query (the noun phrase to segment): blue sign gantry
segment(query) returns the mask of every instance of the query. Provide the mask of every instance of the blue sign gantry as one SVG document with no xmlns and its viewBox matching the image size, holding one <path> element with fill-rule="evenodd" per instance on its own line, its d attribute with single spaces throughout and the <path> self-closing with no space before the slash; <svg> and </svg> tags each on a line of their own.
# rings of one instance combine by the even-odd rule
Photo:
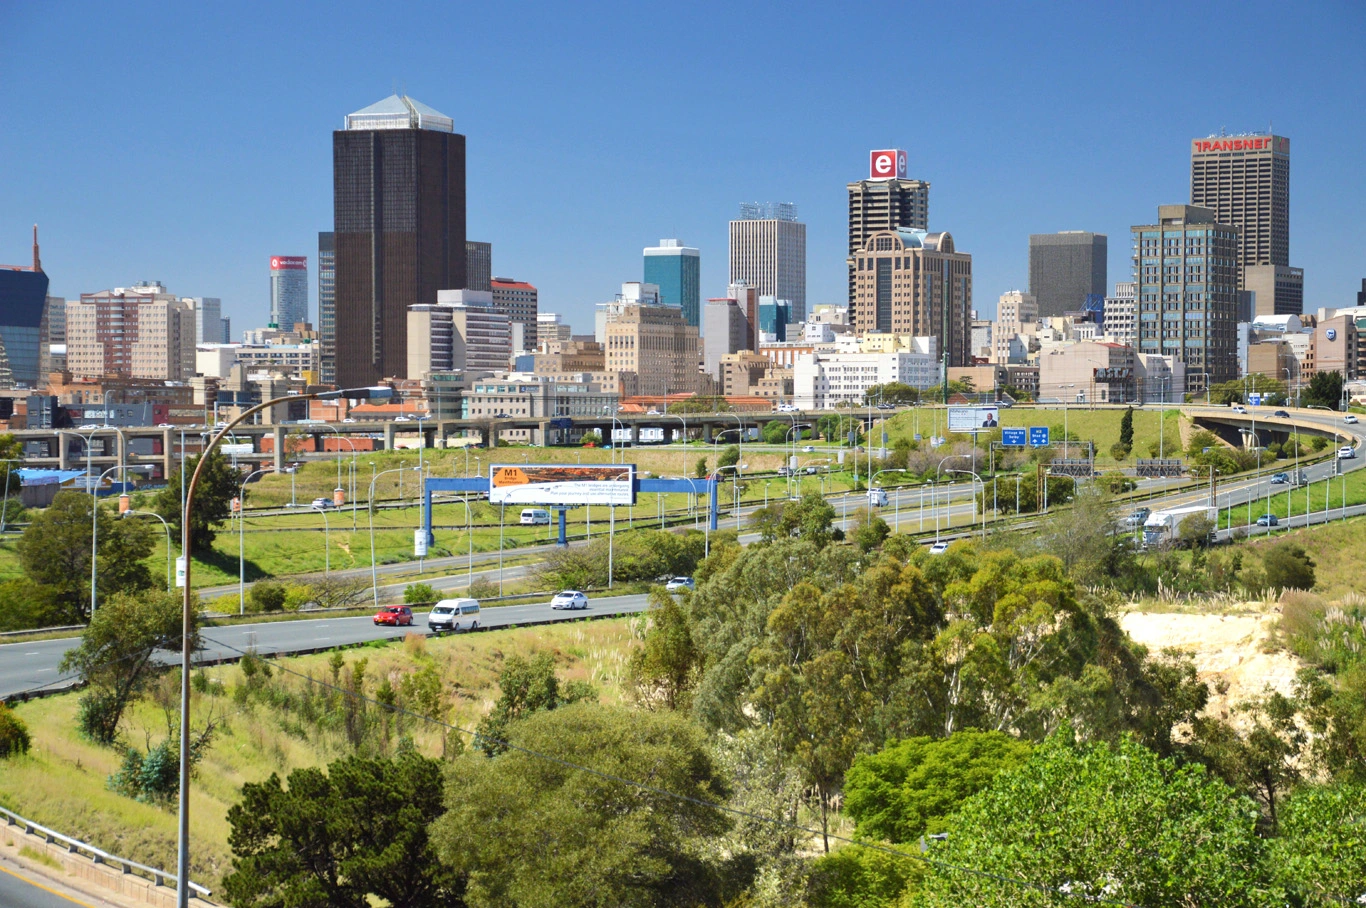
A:
<svg viewBox="0 0 1366 908">
<path fill-rule="evenodd" d="M 1002 428 L 1001 433 L 1001 444 L 1004 446 L 1017 446 L 1022 447 L 1026 445 L 1026 439 L 1027 433 L 1025 428 L 1020 427 L 1018 428 Z"/>
<path fill-rule="evenodd" d="M 1029 445 L 1033 447 L 1047 447 L 1050 443 L 1050 431 L 1049 427 L 1030 426 L 1028 432 L 1028 437 Z"/>
</svg>

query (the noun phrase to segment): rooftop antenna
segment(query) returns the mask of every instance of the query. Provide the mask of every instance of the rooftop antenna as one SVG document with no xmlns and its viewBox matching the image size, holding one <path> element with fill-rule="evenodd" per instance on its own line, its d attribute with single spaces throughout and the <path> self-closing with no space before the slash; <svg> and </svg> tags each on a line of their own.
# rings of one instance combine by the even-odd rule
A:
<svg viewBox="0 0 1366 908">
<path fill-rule="evenodd" d="M 37 223 L 33 227 L 33 272 L 42 272 L 42 270 L 39 253 L 38 228 Z"/>
</svg>

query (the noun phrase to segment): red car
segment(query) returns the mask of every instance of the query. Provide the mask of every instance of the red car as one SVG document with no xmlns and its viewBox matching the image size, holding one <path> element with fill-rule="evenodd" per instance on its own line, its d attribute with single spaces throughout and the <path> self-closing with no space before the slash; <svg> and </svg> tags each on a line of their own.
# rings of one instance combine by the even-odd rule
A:
<svg viewBox="0 0 1366 908">
<path fill-rule="evenodd" d="M 381 625 L 400 626 L 413 626 L 413 615 L 411 609 L 406 606 L 389 606 L 381 609 L 373 618 L 373 623 L 377 626 Z"/>
</svg>

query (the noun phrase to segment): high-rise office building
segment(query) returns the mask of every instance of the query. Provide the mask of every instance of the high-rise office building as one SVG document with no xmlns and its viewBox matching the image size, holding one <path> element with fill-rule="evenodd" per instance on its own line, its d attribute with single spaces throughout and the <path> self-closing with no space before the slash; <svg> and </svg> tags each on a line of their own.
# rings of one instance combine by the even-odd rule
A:
<svg viewBox="0 0 1366 908">
<path fill-rule="evenodd" d="M 1138 286 L 1138 352 L 1178 357 L 1185 364 L 1186 390 L 1193 393 L 1237 377 L 1237 314 L 1238 296 L 1237 275 L 1238 227 L 1218 222 L 1213 210 L 1187 205 L 1162 205 L 1157 224 L 1133 226 L 1134 281 Z"/>
<path fill-rule="evenodd" d="M 848 254 L 849 279 L 848 302 L 852 304 L 855 294 L 855 275 L 854 256 L 863 249 L 868 238 L 874 233 L 902 228 L 923 231 L 928 231 L 928 206 L 929 182 L 907 178 L 907 155 L 902 149 L 870 151 L 870 168 L 868 178 L 847 184 L 849 205 L 848 218 L 849 235 Z"/>
<path fill-rule="evenodd" d="M 492 278 L 491 257 L 491 242 L 466 241 L 467 261 L 467 289 L 478 291 L 491 291 L 490 283 Z"/>
<path fill-rule="evenodd" d="M 409 306 L 436 303 L 438 290 L 465 289 L 469 254 L 466 245 L 465 136 L 454 133 L 451 119 L 406 96 L 394 95 L 346 117 L 343 129 L 333 133 L 334 163 L 334 238 L 336 254 L 336 383 L 343 386 L 371 385 L 386 377 L 406 374 L 407 314 Z"/>
<path fill-rule="evenodd" d="M 658 246 L 644 248 L 644 282 L 660 286 L 660 300 L 665 304 L 681 307 L 685 323 L 697 328 L 700 323 L 700 255 L 698 249 L 684 246 L 679 239 L 661 239 Z"/>
<path fill-rule="evenodd" d="M 1304 310 L 1304 271 L 1300 268 L 1274 264 L 1245 265 L 1242 270 L 1242 289 L 1252 295 L 1250 317 L 1269 315 L 1300 315 Z"/>
<path fill-rule="evenodd" d="M 753 203 L 741 206 L 741 217 L 729 223 L 729 282 L 735 283 L 743 282 L 761 295 L 769 295 L 788 300 L 792 307 L 791 316 L 798 321 L 804 321 L 806 311 L 806 225 L 796 220 L 796 207 L 790 203 Z"/>
<path fill-rule="evenodd" d="M 672 306 L 629 303 L 605 327 L 605 358 L 607 371 L 636 373 L 639 383 L 639 394 L 653 396 L 681 393 L 695 393 L 698 389 L 699 336 L 697 328 L 684 324 L 680 309 Z"/>
<path fill-rule="evenodd" d="M 511 325 L 521 325 L 521 347 L 514 347 L 514 352 L 521 350 L 534 350 L 537 344 L 538 291 L 536 287 L 528 283 L 504 277 L 493 277 L 490 282 L 493 306 L 498 311 L 507 315 Z"/>
<path fill-rule="evenodd" d="M 1267 134 L 1214 136 L 1191 140 L 1191 204 L 1212 210 L 1218 223 L 1239 227 L 1241 233 L 1238 260 L 1240 269 L 1253 265 L 1289 266 L 1289 202 L 1290 148 L 1288 138 Z"/>
<path fill-rule="evenodd" d="M 292 329 L 296 323 L 309 323 L 307 256 L 277 256 L 270 258 L 270 281 L 271 291 L 270 324 L 286 330 Z"/>
<path fill-rule="evenodd" d="M 319 232 L 318 237 L 319 252 L 318 259 L 318 325 L 320 353 L 318 363 L 321 383 L 331 385 L 336 384 L 336 265 L 334 232 Z"/>
<path fill-rule="evenodd" d="M 722 359 L 725 355 L 746 349 L 749 342 L 749 330 L 746 315 L 736 299 L 727 297 L 708 299 L 703 312 L 703 336 L 702 341 L 704 369 L 708 374 L 719 380 Z"/>
<path fill-rule="evenodd" d="M 40 387 L 45 384 L 49 375 L 53 372 L 66 371 L 66 342 L 65 299 L 60 297 L 47 296 L 40 325 L 39 372 L 36 386 Z"/>
<path fill-rule="evenodd" d="M 68 368 L 74 376 L 96 378 L 107 376 L 173 380 L 186 380 L 196 374 L 196 322 L 194 308 L 190 302 L 168 293 L 160 283 L 151 282 L 89 294 L 66 304 L 66 323 Z"/>
<path fill-rule="evenodd" d="M 785 300 L 779 300 L 771 296 L 764 296 L 759 299 L 758 308 L 758 327 L 761 337 L 761 342 L 786 342 L 787 336 L 786 328 L 789 323 L 793 323 L 790 313 L 791 309 L 790 304 Z"/>
<path fill-rule="evenodd" d="M 1064 231 L 1053 234 L 1030 235 L 1029 243 L 1030 292 L 1037 301 L 1039 317 L 1046 318 L 1083 310 L 1089 295 L 1103 299 L 1107 289 L 1107 236 L 1083 231 Z"/>
<path fill-rule="evenodd" d="M 0 346 L 4 355 L 0 359 L 0 387 L 37 387 L 40 376 L 43 317 L 47 302 L 48 278 L 42 268 L 39 253 L 37 225 L 33 227 L 32 266 L 0 266 Z"/>
<path fill-rule="evenodd" d="M 221 315 L 221 299 L 217 298 L 205 297 L 201 298 L 185 298 L 184 302 L 188 303 L 195 312 L 195 343 L 230 343 L 231 339 L 227 336 L 225 322 Z"/>
<path fill-rule="evenodd" d="M 951 234 L 900 229 L 872 234 L 855 257 L 855 299 L 850 308 L 850 318 L 857 331 L 936 338 L 936 349 L 948 355 L 948 366 L 970 365 L 972 302 L 972 255 L 957 252 Z"/>
</svg>

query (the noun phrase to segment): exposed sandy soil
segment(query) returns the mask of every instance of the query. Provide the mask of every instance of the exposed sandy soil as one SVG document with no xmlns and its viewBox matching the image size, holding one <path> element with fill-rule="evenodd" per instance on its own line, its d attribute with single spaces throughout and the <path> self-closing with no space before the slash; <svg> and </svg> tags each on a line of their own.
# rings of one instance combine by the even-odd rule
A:
<svg viewBox="0 0 1366 908">
<path fill-rule="evenodd" d="M 1121 617 L 1122 625 L 1132 638 L 1155 652 L 1168 647 L 1190 654 L 1194 660 L 1200 679 L 1208 683 L 1211 691 L 1209 710 L 1213 715 L 1226 715 L 1229 708 L 1244 700 L 1262 694 L 1267 687 L 1287 695 L 1292 692 L 1295 676 L 1302 663 L 1283 649 L 1266 652 L 1277 614 L 1227 616 L 1131 612 Z M 1227 692 L 1221 695 L 1217 688 L 1220 681 L 1228 685 Z"/>
</svg>

